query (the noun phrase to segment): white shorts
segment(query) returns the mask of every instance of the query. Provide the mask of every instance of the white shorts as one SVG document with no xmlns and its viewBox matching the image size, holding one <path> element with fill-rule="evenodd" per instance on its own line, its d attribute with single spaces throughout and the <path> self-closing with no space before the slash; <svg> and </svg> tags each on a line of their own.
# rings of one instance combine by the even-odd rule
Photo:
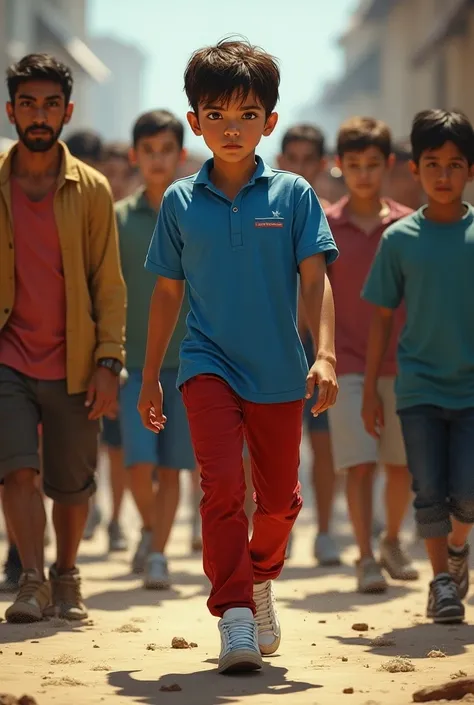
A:
<svg viewBox="0 0 474 705">
<path fill-rule="evenodd" d="M 364 379 L 362 374 L 349 374 L 338 377 L 339 391 L 336 405 L 329 410 L 330 429 L 335 467 L 338 471 L 368 463 L 405 466 L 407 461 L 400 422 L 396 410 L 396 400 L 394 388 L 395 377 L 381 377 L 378 382 L 378 391 L 384 407 L 384 427 L 379 441 L 370 436 L 365 430 L 361 415 Z"/>
</svg>

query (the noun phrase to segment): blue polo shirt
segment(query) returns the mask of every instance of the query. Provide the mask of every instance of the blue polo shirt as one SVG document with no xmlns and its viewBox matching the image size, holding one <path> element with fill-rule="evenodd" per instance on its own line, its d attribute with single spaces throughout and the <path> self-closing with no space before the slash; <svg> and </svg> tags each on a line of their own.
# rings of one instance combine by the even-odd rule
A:
<svg viewBox="0 0 474 705">
<path fill-rule="evenodd" d="M 196 375 L 212 373 L 223 378 L 241 398 L 257 403 L 277 403 L 302 399 L 305 394 L 305 380 L 308 369 L 296 322 L 298 268 L 301 260 L 323 252 L 329 265 L 337 256 L 337 249 L 320 204 L 312 188 L 302 177 L 270 168 L 257 156 L 256 170 L 249 181 L 232 201 L 214 186 L 210 179 L 212 159 L 205 163 L 199 173 L 175 182 L 165 194 L 145 264 L 147 269 L 163 277 L 187 281 L 190 310 L 187 320 L 188 332 L 181 346 L 178 386 Z"/>
</svg>

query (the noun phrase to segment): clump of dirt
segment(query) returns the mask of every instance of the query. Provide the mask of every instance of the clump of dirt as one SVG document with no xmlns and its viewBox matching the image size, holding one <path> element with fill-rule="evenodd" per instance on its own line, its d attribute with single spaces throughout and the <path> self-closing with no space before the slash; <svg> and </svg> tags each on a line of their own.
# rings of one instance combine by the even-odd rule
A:
<svg viewBox="0 0 474 705">
<path fill-rule="evenodd" d="M 415 667 L 413 663 L 408 659 L 403 657 L 397 657 L 388 661 L 381 666 L 380 670 L 382 670 L 391 673 L 398 673 L 411 672 L 415 671 Z"/>
<path fill-rule="evenodd" d="M 359 632 L 365 632 L 369 630 L 369 627 L 367 623 L 356 623 L 352 625 L 352 630 Z"/>
<path fill-rule="evenodd" d="M 127 623 L 115 629 L 114 631 L 118 633 L 138 633 L 142 632 L 142 629 L 130 623 Z"/>
<path fill-rule="evenodd" d="M 382 636 L 378 636 L 371 640 L 370 644 L 371 646 L 380 647 L 390 647 L 395 646 L 395 642 L 393 639 L 386 637 Z"/>
<path fill-rule="evenodd" d="M 90 669 L 93 671 L 110 671 L 112 670 L 111 667 L 107 664 L 97 664 Z"/>
<path fill-rule="evenodd" d="M 43 682 L 44 686 L 69 686 L 73 687 L 86 685 L 86 684 L 77 679 L 68 676 L 63 677 L 55 678 L 44 677 Z"/>
<path fill-rule="evenodd" d="M 49 662 L 53 665 L 70 665 L 84 663 L 80 658 L 64 653 L 57 657 L 54 658 Z"/>
<path fill-rule="evenodd" d="M 428 658 L 446 658 L 447 654 L 442 651 L 437 649 L 432 649 L 434 650 L 429 651 L 427 655 Z"/>
<path fill-rule="evenodd" d="M 0 694 L 0 705 L 37 705 L 37 701 L 32 697 L 27 695 L 23 695 L 22 697 L 18 699 L 14 696 L 10 694 Z"/>
</svg>

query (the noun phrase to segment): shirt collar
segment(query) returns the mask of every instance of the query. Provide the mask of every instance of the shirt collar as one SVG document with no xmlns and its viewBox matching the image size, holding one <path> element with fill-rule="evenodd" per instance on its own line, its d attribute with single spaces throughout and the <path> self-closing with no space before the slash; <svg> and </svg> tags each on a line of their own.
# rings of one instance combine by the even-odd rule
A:
<svg viewBox="0 0 474 705">
<path fill-rule="evenodd" d="M 272 178 L 274 175 L 274 170 L 264 162 L 262 158 L 257 155 L 255 156 L 256 164 L 256 168 L 248 183 L 253 185 L 257 179 L 266 178 Z M 210 173 L 213 167 L 213 158 L 211 158 L 205 162 L 196 176 L 193 183 L 199 184 L 203 184 L 207 186 L 213 186 L 212 182 L 210 178 Z"/>
<path fill-rule="evenodd" d="M 349 209 L 349 196 L 346 195 L 328 209 L 327 214 L 333 223 L 336 222 L 338 226 L 343 226 L 352 225 L 356 227 L 351 219 Z M 388 205 L 389 211 L 381 222 L 381 225 L 388 226 L 402 217 L 405 213 L 401 211 L 400 207 L 396 202 L 389 198 L 383 198 L 384 202 Z"/>
<path fill-rule="evenodd" d="M 69 150 L 64 142 L 59 141 L 59 145 L 62 152 L 61 166 L 57 184 L 61 184 L 68 180 L 73 181 L 79 181 L 79 171 L 77 165 L 78 160 L 72 156 Z M 4 184 L 10 179 L 11 173 L 12 158 L 17 146 L 18 142 L 15 143 L 3 157 L 3 163 L 1 163 L 0 172 L 0 184 Z"/>
</svg>

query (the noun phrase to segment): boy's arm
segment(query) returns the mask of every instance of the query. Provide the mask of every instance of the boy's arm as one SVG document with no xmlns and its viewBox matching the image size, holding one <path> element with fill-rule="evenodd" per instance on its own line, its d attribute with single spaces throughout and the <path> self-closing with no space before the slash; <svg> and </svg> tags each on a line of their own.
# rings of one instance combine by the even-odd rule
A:
<svg viewBox="0 0 474 705">
<path fill-rule="evenodd" d="M 361 296 L 375 306 L 369 336 L 366 357 L 366 364 L 362 415 L 367 432 L 377 438 L 384 424 L 382 404 L 377 391 L 377 384 L 383 360 L 385 356 L 392 332 L 394 313 L 402 301 L 404 290 L 403 275 L 397 245 L 397 238 L 394 226 L 385 232 L 380 242 L 378 250 Z"/>
<path fill-rule="evenodd" d="M 158 381 L 163 360 L 178 319 L 183 300 L 185 288 L 185 280 L 176 280 L 158 277 L 151 299 L 149 313 L 148 334 L 143 376 L 143 381 Z"/>
</svg>

